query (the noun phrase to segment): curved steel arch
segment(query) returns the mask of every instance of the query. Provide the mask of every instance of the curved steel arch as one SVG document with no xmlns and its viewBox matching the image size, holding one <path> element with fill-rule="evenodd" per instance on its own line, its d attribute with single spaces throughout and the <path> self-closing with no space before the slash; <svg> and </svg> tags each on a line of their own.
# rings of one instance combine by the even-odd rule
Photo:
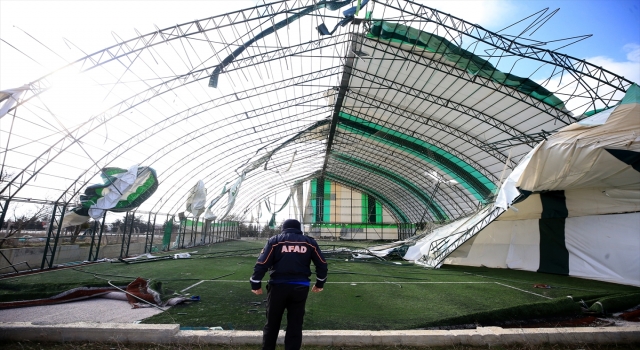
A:
<svg viewBox="0 0 640 350">
<path fill-rule="evenodd" d="M 365 187 L 360 184 L 353 182 L 339 176 L 326 172 L 325 177 L 330 180 L 341 184 L 347 187 L 350 187 L 365 194 L 373 196 L 381 201 L 390 211 L 392 215 L 396 218 L 397 222 L 410 222 L 407 216 L 391 201 L 387 200 L 385 196 L 380 194 L 376 191 Z"/>
<path fill-rule="evenodd" d="M 381 166 L 377 166 L 351 156 L 344 155 L 339 153 L 332 153 L 332 158 L 350 165 L 375 174 L 388 179 L 404 188 L 416 197 L 427 207 L 436 219 L 440 222 L 447 221 L 448 218 L 443 209 L 435 201 L 435 200 L 425 193 L 413 183 L 392 171 Z"/>
<path fill-rule="evenodd" d="M 185 180 L 187 176 L 192 177 L 196 175 L 200 175 L 201 172 L 206 170 L 210 163 L 216 162 L 216 159 L 210 159 L 209 161 L 201 164 L 200 166 L 193 168 L 193 172 L 188 175 L 186 175 L 178 181 Z M 237 158 L 234 162 L 229 168 L 228 174 L 233 174 L 232 170 L 236 169 L 243 166 L 243 164 L 246 164 L 246 160 L 244 159 Z M 226 153 L 230 153 L 233 154 L 237 151 L 236 148 L 243 148 L 247 144 L 243 144 L 227 150 L 219 155 L 220 158 L 225 157 Z M 213 182 L 217 180 L 220 176 L 224 176 L 224 174 L 220 174 L 217 176 L 211 178 L 212 173 L 208 173 L 210 174 L 206 174 L 205 178 L 210 178 L 209 182 Z M 171 213 L 178 204 L 179 206 L 181 202 L 175 202 L 173 206 L 169 211 Z M 184 189 L 180 188 L 175 188 L 171 197 L 179 191 Z M 185 190 L 181 198 L 185 198 L 188 194 Z M 236 136 L 232 134 L 227 136 L 227 137 L 231 138 Z M 263 144 L 258 142 L 254 140 L 256 144 Z M 282 138 L 275 138 L 276 141 Z M 162 210 L 163 206 L 157 209 Z M 202 168 L 201 171 L 197 169 Z M 250 153 L 250 159 L 251 157 L 251 151 Z M 223 180 L 221 183 L 226 181 Z"/>
<path fill-rule="evenodd" d="M 424 100 L 447 109 L 461 113 L 501 131 L 512 137 L 525 136 L 523 132 L 519 131 L 503 122 L 474 109 L 441 97 L 381 77 L 375 76 L 371 77 L 363 71 L 353 68 L 352 74 L 364 80 L 392 89 L 400 91 L 410 96 Z M 398 114 L 403 115 L 414 115 L 413 113 L 395 106 L 388 107 L 393 110 L 399 110 Z M 436 123 L 446 128 L 450 128 L 449 126 L 435 121 L 430 118 L 423 117 L 422 121 L 428 123 Z M 502 160 L 507 158 L 503 154 L 496 150 L 492 155 L 498 159 Z M 456 131 L 465 135 L 469 138 L 473 137 L 456 129 Z M 527 144 L 533 148 L 536 144 L 531 142 Z M 371 99 L 368 95 L 362 94 Z M 353 93 L 359 93 L 354 91 Z"/>
<path fill-rule="evenodd" d="M 217 120 L 213 122 L 233 128 L 233 119 L 254 112 L 256 117 L 275 112 L 268 106 L 281 105 L 299 106 L 310 101 L 321 101 L 321 98 L 305 100 L 304 96 L 316 96 L 323 91 L 318 80 L 338 74 L 341 70 L 336 64 L 328 68 L 320 69 L 275 81 L 258 86 L 252 85 L 237 92 L 231 87 L 232 92 L 203 103 L 190 105 L 185 109 L 149 126 L 142 127 L 81 172 L 58 198 L 68 204 L 102 165 L 110 164 L 116 159 L 141 145 L 158 130 L 169 125 L 177 125 L 216 108 L 258 96 L 265 96 L 270 92 L 282 90 L 286 97 L 266 105 L 259 99 L 259 108 L 243 108 L 243 112 L 232 115 L 229 120 Z M 217 30 L 242 24 L 247 25 L 247 33 L 234 36 L 227 48 L 260 30 L 248 27 L 248 23 L 262 22 L 267 25 L 277 16 L 286 16 L 292 11 L 309 6 L 313 0 L 289 2 L 282 1 L 179 25 L 136 37 L 79 59 L 67 66 L 79 67 L 84 72 L 114 64 L 129 69 L 142 54 L 151 53 L 162 43 L 180 42 L 184 39 L 204 37 L 213 51 L 213 43 L 207 36 Z M 407 21 L 423 20 L 445 28 L 449 36 L 463 35 L 513 55 L 542 62 L 572 74 L 578 83 L 584 83 L 584 79 L 589 78 L 598 82 L 598 86 L 585 92 L 595 107 L 597 100 L 608 106 L 615 102 L 612 92 L 607 101 L 597 92 L 605 86 L 623 92 L 631 82 L 583 61 L 548 50 L 516 43 L 512 40 L 438 11 L 410 2 L 380 0 L 375 3 L 400 11 Z M 187 73 L 173 75 L 158 84 L 140 90 L 65 134 L 47 150 L 38 155 L 3 187 L 2 194 L 9 194 L 7 201 L 15 197 L 25 185 L 29 184 L 61 155 L 70 154 L 73 145 L 81 145 L 89 135 L 97 134 L 98 128 L 111 122 L 117 117 L 146 103 L 163 102 L 164 95 L 208 78 L 214 65 L 206 67 L 205 62 L 212 60 L 214 56 L 202 60 L 198 51 L 193 49 L 199 60 L 196 66 L 187 67 Z M 316 50 L 348 47 L 350 31 L 355 36 L 361 35 L 357 26 L 354 30 L 341 30 L 335 35 L 318 39 L 251 53 L 247 51 L 228 65 L 223 71 L 239 75 L 258 65 L 267 66 L 274 62 L 301 57 Z M 525 130 L 520 130 L 470 106 L 458 103 L 380 75 L 367 76 L 355 67 L 350 67 L 351 75 L 395 91 L 412 97 L 462 114 L 498 129 L 504 134 L 514 137 L 523 137 Z M 378 101 L 366 91 L 346 90 L 346 96 L 367 104 L 384 112 L 402 116 L 461 139 L 479 151 L 494 157 L 498 163 L 506 161 L 507 157 L 489 144 L 455 127 L 416 115 L 409 108 L 391 105 L 389 101 Z M 211 133 L 212 123 L 209 129 L 183 134 L 144 158 L 156 162 L 190 143 Z M 493 89 L 506 96 L 513 96 L 537 109 L 540 115 L 567 120 L 567 114 L 552 110 L 523 95 L 483 80 L 480 85 Z M 430 65 L 432 69 L 458 76 L 459 72 L 437 60 L 430 60 L 413 52 L 388 47 L 384 50 L 397 58 Z M 46 91 L 50 85 L 48 75 L 34 82 L 28 96 L 11 110 L 15 115 L 17 109 Z M 170 163 L 169 169 L 192 165 L 207 156 L 205 151 L 198 151 L 197 155 Z M 286 95 L 290 87 L 303 86 L 309 83 L 316 92 L 301 96 L 293 91 L 293 99 Z M 497 174 L 474 162 L 473 168 L 483 173 L 495 183 Z M 250 127 L 229 134 L 248 139 L 255 144 L 260 143 L 248 135 Z M 232 174 L 232 169 L 226 172 L 210 172 L 212 182 Z M 236 154 L 240 146 L 236 146 L 203 164 L 208 164 L 229 154 Z M 365 38 L 360 45 L 365 48 L 377 48 L 381 44 Z M 296 117 L 276 118 L 273 131 L 282 123 Z M 458 199 L 447 193 L 441 199 L 454 202 Z M 164 203 L 158 209 L 173 205 L 172 210 L 180 203 Z M 217 140 L 206 145 L 211 149 L 218 144 Z M 483 78 L 467 79 L 467 85 Z M 528 148 L 533 145 L 530 138 L 525 138 Z M 282 157 L 293 153 L 283 150 Z M 345 56 L 340 51 L 338 59 L 343 60 Z M 183 184 L 173 192 L 185 189 Z M 227 164 L 241 164 L 241 160 Z M 204 168 L 194 174 L 205 173 Z M 415 173 L 407 178 L 418 178 Z M 466 157 L 466 150 L 460 154 Z"/>
<path fill-rule="evenodd" d="M 482 27 L 459 18 L 411 1 L 405 1 L 405 7 L 398 7 L 400 2 L 393 0 L 375 0 L 375 2 L 429 22 L 435 23 L 447 29 L 470 37 L 502 50 L 510 54 L 535 60 L 561 67 L 578 75 L 594 78 L 601 83 L 624 93 L 633 82 L 584 60 L 575 58 L 552 50 L 542 48 L 538 46 L 519 43 L 505 36 L 487 30 Z"/>
<path fill-rule="evenodd" d="M 209 108 L 193 113 L 189 112 L 190 108 L 174 115 L 152 126 L 154 127 L 163 128 L 165 122 L 172 118 L 176 118 L 185 113 L 185 117 L 177 121 L 174 120 L 173 123 L 188 119 L 198 114 L 203 113 L 211 109 Z M 268 106 L 231 116 L 226 119 L 234 119 L 239 117 L 248 115 L 249 112 L 255 116 L 274 112 L 268 108 L 272 106 Z M 209 129 L 196 132 L 195 133 L 183 136 L 191 139 L 191 140 L 204 135 L 208 132 L 213 132 L 219 127 L 218 122 L 223 122 L 224 120 L 212 122 Z M 281 102 L 271 105 L 274 106 L 282 106 L 280 109 L 288 108 L 295 104 L 294 101 L 297 102 L 303 101 L 310 96 L 315 96 L 317 93 L 312 94 L 288 101 Z M 152 154 L 141 162 L 145 162 L 150 158 L 159 153 L 162 149 L 167 148 L 170 152 L 175 150 L 175 148 L 170 148 L 173 143 L 179 144 L 181 145 L 185 143 L 178 139 L 170 143 L 166 144 L 158 151 Z M 153 130 L 144 130 L 138 134 L 139 138 L 133 137 L 126 141 L 136 141 L 140 142 L 140 138 L 144 138 L 149 134 L 153 134 Z M 128 145 L 123 145 L 124 147 L 118 147 L 118 149 L 123 149 L 121 153 L 116 156 L 119 156 L 131 149 Z M 81 176 L 85 176 L 90 174 L 90 168 L 85 171 Z M 64 192 L 58 200 L 59 201 L 68 193 Z M 74 197 L 80 190 L 78 188 L 72 195 Z M 108 154 L 98 160 L 100 161 L 112 154 Z M 86 181 L 81 182 L 83 186 L 88 182 Z M 107 161 L 102 167 L 109 165 Z M 76 181 L 77 183 L 80 179 L 80 176 Z M 95 175 L 89 175 L 92 177 Z M 68 188 L 68 191 L 72 188 Z"/>
<path fill-rule="evenodd" d="M 340 138 L 346 138 L 350 154 L 356 154 L 362 157 L 369 162 L 379 162 L 390 168 L 398 169 L 402 171 L 407 170 L 404 176 L 410 181 L 415 183 L 421 188 L 426 189 L 432 186 L 432 182 L 427 180 L 423 173 L 426 170 L 437 170 L 429 163 L 418 163 L 411 155 L 404 152 L 394 152 L 382 157 L 377 156 L 384 154 L 385 149 L 383 145 L 370 144 L 364 145 L 360 143 L 358 138 L 351 135 L 341 134 Z M 438 202 L 450 207 L 449 211 L 452 217 L 458 217 L 467 213 L 476 206 L 467 205 L 466 209 L 461 206 L 475 201 L 468 192 L 457 187 L 445 184 L 446 187 L 442 188 L 436 197 Z M 447 191 L 448 188 L 451 193 L 442 194 L 442 190 Z M 407 168 L 407 165 L 413 165 L 415 169 L 411 168 Z M 456 211 L 454 216 L 452 211 Z M 428 168 L 421 168 L 425 166 Z"/>
<path fill-rule="evenodd" d="M 67 140 L 67 135 L 61 139 L 48 150 L 44 152 L 29 165 L 28 168 L 38 168 L 38 160 L 46 156 L 48 160 L 30 175 L 26 182 L 27 182 L 37 175 L 39 171 L 47 165 L 49 161 L 55 159 L 57 155 L 50 156 L 50 153 L 55 150 L 55 146 L 58 146 L 59 150 L 58 154 L 61 153 L 96 129 L 105 124 L 110 120 L 135 107 L 165 93 L 173 90 L 173 87 L 168 87 L 167 82 L 163 82 L 121 102 L 121 103 L 110 108 L 106 111 L 102 113 L 106 116 L 102 120 L 100 116 L 94 117 L 80 125 L 75 129 L 69 132 L 69 134 L 78 133 L 82 133 L 80 137 L 73 137 L 74 141 L 65 146 L 63 141 Z M 196 77 L 192 74 L 188 75 L 195 80 L 188 82 L 184 82 L 178 85 L 179 87 L 208 78 L 200 76 Z M 4 192 L 14 181 L 22 177 L 24 170 L 12 179 L 0 192 Z M 122 107 L 126 107 L 110 117 L 106 115 L 110 110 L 118 109 Z M 305 43 L 304 45 L 310 46 L 312 50 L 319 49 L 322 47 L 313 47 L 317 43 Z M 173 79 L 169 82 L 179 82 L 182 76 Z M 15 196 L 23 186 L 19 186 L 17 190 L 10 197 Z M 84 134 L 80 129 L 84 127 L 89 128 Z M 168 88 L 164 91 L 155 90 L 155 88 L 164 88 Z M 95 120 L 99 122 L 94 126 L 92 122 Z M 17 108 L 20 105 L 16 105 L 13 109 Z"/>
<path fill-rule="evenodd" d="M 420 53 L 402 50 L 402 49 L 389 46 L 385 48 L 385 53 L 393 56 L 397 59 L 409 61 L 445 74 L 450 75 L 470 83 L 474 83 L 480 81 L 482 87 L 488 88 L 505 96 L 512 96 L 532 107 L 545 115 L 549 115 L 565 125 L 568 125 L 578 120 L 566 111 L 566 112 L 549 105 L 543 101 L 534 98 L 529 95 L 504 85 L 479 76 L 470 77 L 466 71 L 451 65 L 441 62 L 445 59 L 435 60 L 427 57 L 424 52 Z M 377 42 L 373 45 L 362 44 L 365 47 L 375 49 L 381 42 Z"/>
<path fill-rule="evenodd" d="M 368 139 L 385 144 L 391 145 L 394 147 L 415 155 L 432 164 L 464 184 L 470 192 L 480 200 L 486 199 L 493 188 L 489 188 L 487 184 L 490 180 L 482 175 L 477 168 L 473 168 L 469 163 L 467 159 L 458 156 L 457 152 L 453 153 L 446 147 L 439 147 L 443 145 L 433 145 L 426 141 L 408 136 L 399 131 L 390 129 L 368 121 L 368 125 L 363 122 L 355 121 L 353 116 L 349 119 L 345 118 L 341 116 L 340 120 L 338 123 L 338 128 L 361 135 Z M 455 157 L 464 164 L 461 165 L 454 159 L 449 158 L 448 156 Z M 466 170 L 467 167 L 472 168 L 472 171 Z"/>
</svg>

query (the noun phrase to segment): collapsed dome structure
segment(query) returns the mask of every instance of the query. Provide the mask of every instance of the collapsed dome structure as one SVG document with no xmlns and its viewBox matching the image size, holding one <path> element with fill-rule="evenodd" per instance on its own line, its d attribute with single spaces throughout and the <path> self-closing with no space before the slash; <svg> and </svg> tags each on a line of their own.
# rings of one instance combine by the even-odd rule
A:
<svg viewBox="0 0 640 350">
<path fill-rule="evenodd" d="M 87 55 L 39 79 L 0 95 L 2 170 L 0 222 L 4 222 L 11 204 L 25 201 L 55 205 L 47 234 L 54 240 L 71 209 L 85 216 L 93 209 L 136 210 L 162 221 L 183 211 L 185 202 L 196 199 L 194 183 L 199 180 L 216 199 L 206 204 L 212 218 L 242 217 L 271 195 L 294 190 L 307 180 L 328 181 L 365 193 L 381 203 L 397 223 L 417 226 L 413 233 L 420 233 L 425 223 L 439 225 L 467 217 L 492 204 L 504 177 L 540 142 L 559 129 L 619 103 L 633 83 L 620 76 L 537 43 L 498 33 L 411 1 L 280 1 L 153 31 Z M 107 196 L 125 175 L 132 176 L 106 208 Z M 84 192 L 89 186 L 103 182 L 94 199 Z M 122 205 L 122 196 L 132 200 Z M 202 205 L 191 213 L 205 211 Z"/>
</svg>

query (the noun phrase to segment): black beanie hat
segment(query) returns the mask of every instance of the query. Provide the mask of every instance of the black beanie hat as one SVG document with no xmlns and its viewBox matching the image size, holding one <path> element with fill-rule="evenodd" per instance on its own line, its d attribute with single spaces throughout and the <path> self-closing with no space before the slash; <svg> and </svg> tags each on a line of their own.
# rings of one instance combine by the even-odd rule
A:
<svg viewBox="0 0 640 350">
<path fill-rule="evenodd" d="M 282 230 L 290 229 L 294 229 L 301 230 L 301 225 L 299 221 L 294 219 L 286 219 L 282 225 Z"/>
</svg>

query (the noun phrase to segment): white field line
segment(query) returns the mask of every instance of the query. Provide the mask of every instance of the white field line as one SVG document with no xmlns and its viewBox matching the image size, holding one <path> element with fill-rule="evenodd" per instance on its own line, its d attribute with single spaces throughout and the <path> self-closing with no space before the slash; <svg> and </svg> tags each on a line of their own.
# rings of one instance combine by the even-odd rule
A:
<svg viewBox="0 0 640 350">
<path fill-rule="evenodd" d="M 507 287 L 520 291 L 531 294 L 548 299 L 553 299 L 553 298 L 542 295 L 528 291 L 511 286 L 497 282 L 494 282 L 494 283 Z"/>
<path fill-rule="evenodd" d="M 180 291 L 180 292 L 184 292 L 202 283 L 206 281 L 207 280 L 202 280 L 198 282 Z"/>
<path fill-rule="evenodd" d="M 496 282 L 409 282 L 397 281 L 392 283 L 405 284 L 491 284 Z M 351 282 L 339 282 L 327 281 L 326 284 L 388 284 L 392 282 L 363 282 L 359 281 Z M 221 282 L 244 283 L 249 283 L 249 279 L 245 280 L 204 280 L 196 284 L 196 285 L 203 282 Z"/>
<path fill-rule="evenodd" d="M 531 294 L 548 299 L 553 299 L 553 298 L 542 295 L 497 282 L 428 282 L 424 281 L 418 282 L 404 282 L 400 281 L 396 282 L 360 282 L 362 281 L 354 282 L 335 282 L 327 281 L 326 284 L 389 284 L 455 284 L 497 284 L 523 292 Z M 248 280 L 203 280 L 180 291 L 182 292 L 188 290 L 204 282 L 216 282 L 239 283 L 248 283 Z"/>
</svg>

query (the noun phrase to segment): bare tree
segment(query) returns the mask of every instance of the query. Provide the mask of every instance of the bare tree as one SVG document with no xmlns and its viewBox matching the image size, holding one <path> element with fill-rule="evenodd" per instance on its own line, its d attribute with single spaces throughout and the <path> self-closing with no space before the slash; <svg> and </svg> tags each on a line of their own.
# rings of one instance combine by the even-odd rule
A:
<svg viewBox="0 0 640 350">
<path fill-rule="evenodd" d="M 88 221 L 84 223 L 79 225 L 76 225 L 73 233 L 70 240 L 70 244 L 74 244 L 75 243 L 78 236 L 81 232 L 84 232 L 92 226 L 92 222 Z"/>
<path fill-rule="evenodd" d="M 21 206 L 14 206 L 12 213 L 12 217 L 6 224 L 6 231 L 4 237 L 0 239 L 0 249 L 12 236 L 19 235 L 24 229 L 31 228 L 42 228 L 42 222 L 46 220 L 51 213 L 51 209 L 49 205 L 43 204 L 36 206 L 32 209 L 26 211 L 21 214 L 17 213 L 21 210 Z"/>
</svg>

